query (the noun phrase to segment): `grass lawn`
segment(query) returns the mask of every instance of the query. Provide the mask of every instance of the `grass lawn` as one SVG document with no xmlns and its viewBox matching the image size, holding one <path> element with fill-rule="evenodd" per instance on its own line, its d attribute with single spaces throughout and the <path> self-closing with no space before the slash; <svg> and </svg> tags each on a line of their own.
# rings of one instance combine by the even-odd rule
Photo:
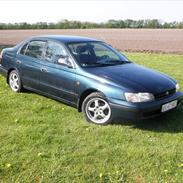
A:
<svg viewBox="0 0 183 183">
<path fill-rule="evenodd" d="M 175 111 L 163 116 L 153 119 L 136 123 L 124 123 L 117 125 L 99 126 L 90 124 L 86 122 L 82 114 L 75 109 L 48 98 L 32 93 L 24 93 L 16 94 L 12 92 L 6 84 L 4 78 L 0 75 L 0 183 L 15 182 L 47 182 L 51 183 L 60 182 L 74 182 L 78 183 L 83 182 L 95 183 L 102 182 L 123 182 L 146 183 L 151 182 L 155 183 L 176 182 L 181 183 L 183 180 L 183 107 L 180 107 Z M 178 55 L 160 54 L 126 53 L 129 58 L 137 63 L 153 68 L 168 74 L 177 79 L 183 89 L 183 56 Z"/>
</svg>

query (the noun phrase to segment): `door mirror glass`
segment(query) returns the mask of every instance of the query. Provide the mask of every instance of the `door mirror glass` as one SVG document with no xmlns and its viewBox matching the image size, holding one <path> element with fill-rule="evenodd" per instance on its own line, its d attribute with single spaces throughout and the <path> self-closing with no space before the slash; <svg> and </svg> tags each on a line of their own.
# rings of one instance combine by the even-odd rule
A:
<svg viewBox="0 0 183 183">
<path fill-rule="evenodd" d="M 61 64 L 66 65 L 67 63 L 67 57 L 66 56 L 62 56 L 58 59 L 58 63 Z"/>
<path fill-rule="evenodd" d="M 69 67 L 70 68 L 72 68 L 72 64 L 69 58 L 69 56 L 60 56 L 60 58 L 58 60 L 58 64 L 65 65 Z"/>
</svg>

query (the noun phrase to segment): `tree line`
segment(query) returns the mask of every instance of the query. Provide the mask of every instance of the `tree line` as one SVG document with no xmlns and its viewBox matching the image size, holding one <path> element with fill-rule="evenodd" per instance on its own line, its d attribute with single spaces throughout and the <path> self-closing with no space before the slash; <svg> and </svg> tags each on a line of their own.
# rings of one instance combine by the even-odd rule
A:
<svg viewBox="0 0 183 183">
<path fill-rule="evenodd" d="M 183 22 L 175 22 L 177 21 L 171 22 L 161 22 L 161 21 L 157 19 L 147 20 L 133 20 L 129 19 L 125 20 L 108 20 L 107 22 L 103 23 L 84 22 L 78 21 L 70 21 L 65 19 L 56 23 L 39 22 L 37 23 L 28 23 L 24 22 L 20 23 L 0 23 L 0 28 L 1 30 L 12 29 L 83 29 L 102 28 L 149 28 L 153 29 L 164 28 L 164 29 L 168 28 L 175 29 L 173 28 L 182 29 L 183 27 Z"/>
</svg>

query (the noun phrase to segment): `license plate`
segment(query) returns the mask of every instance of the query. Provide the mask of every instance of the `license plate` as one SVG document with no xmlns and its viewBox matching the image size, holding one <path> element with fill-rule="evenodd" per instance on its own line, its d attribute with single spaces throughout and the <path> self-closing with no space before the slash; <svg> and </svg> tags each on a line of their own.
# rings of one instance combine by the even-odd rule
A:
<svg viewBox="0 0 183 183">
<path fill-rule="evenodd" d="M 161 112 L 165 112 L 174 108 L 177 106 L 177 100 L 170 102 L 163 105 L 162 106 Z"/>
</svg>

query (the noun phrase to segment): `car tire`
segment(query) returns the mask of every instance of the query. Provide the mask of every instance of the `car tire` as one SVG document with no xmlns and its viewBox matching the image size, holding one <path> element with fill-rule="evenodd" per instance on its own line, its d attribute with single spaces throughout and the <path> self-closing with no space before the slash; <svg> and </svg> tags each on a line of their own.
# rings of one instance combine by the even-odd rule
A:
<svg viewBox="0 0 183 183">
<path fill-rule="evenodd" d="M 110 123 L 111 123 L 112 119 L 112 111 L 110 106 L 108 102 L 104 96 L 99 92 L 96 92 L 92 93 L 85 98 L 82 105 L 82 112 L 84 112 L 85 117 L 88 122 L 91 122 L 95 124 L 102 125 L 106 125 Z"/>
<path fill-rule="evenodd" d="M 9 73 L 8 78 L 8 82 L 10 87 L 12 91 L 16 92 L 20 92 L 23 91 L 23 87 L 21 81 L 21 79 L 19 73 L 15 70 L 13 70 Z"/>
</svg>

